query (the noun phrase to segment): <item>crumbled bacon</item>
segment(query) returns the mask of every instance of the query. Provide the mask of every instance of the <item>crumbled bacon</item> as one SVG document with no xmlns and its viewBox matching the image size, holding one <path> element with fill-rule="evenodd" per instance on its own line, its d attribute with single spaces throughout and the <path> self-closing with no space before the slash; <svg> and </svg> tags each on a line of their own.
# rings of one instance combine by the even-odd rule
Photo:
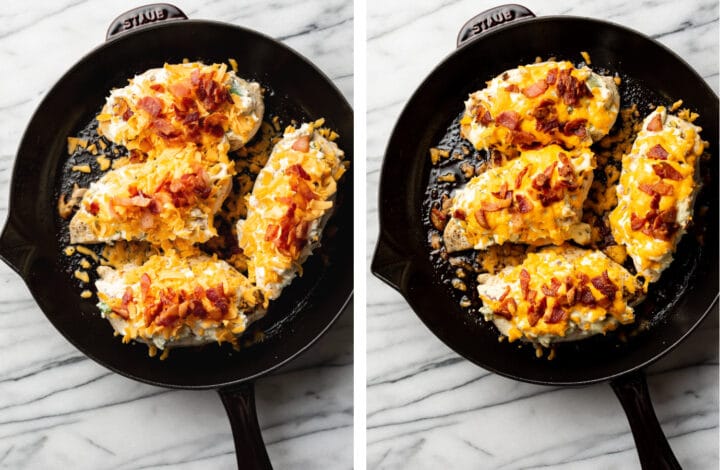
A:
<svg viewBox="0 0 720 470">
<path fill-rule="evenodd" d="M 205 290 L 205 294 L 208 299 L 220 312 L 223 316 L 228 313 L 230 304 L 227 296 L 224 291 L 224 287 L 222 283 L 217 286 L 213 288 L 209 288 Z"/>
<path fill-rule="evenodd" d="M 510 294 L 511 290 L 512 289 L 508 286 L 506 286 L 504 291 L 502 295 L 500 296 L 498 300 L 501 302 L 505 300 L 506 297 Z"/>
<path fill-rule="evenodd" d="M 653 194 L 650 204 L 650 209 L 655 210 L 659 209 L 660 201 L 662 196 L 659 194 Z"/>
<path fill-rule="evenodd" d="M 523 178 L 528 171 L 529 170 L 529 166 L 525 166 L 521 171 L 516 177 L 515 182 L 515 189 L 519 189 L 521 187 Z"/>
<path fill-rule="evenodd" d="M 547 306 L 547 298 L 543 297 L 538 303 L 537 305 L 533 305 L 528 311 L 528 321 L 531 326 L 535 326 L 541 317 L 542 318 L 544 316 Z"/>
<path fill-rule="evenodd" d="M 646 220 L 644 218 L 638 217 L 635 213 L 631 213 L 631 229 L 636 231 L 641 229 L 645 224 Z"/>
<path fill-rule="evenodd" d="M 304 169 L 301 164 L 295 164 L 288 167 L 285 171 L 285 175 L 296 175 L 300 178 L 304 180 L 310 180 L 311 178 L 310 176 Z"/>
<path fill-rule="evenodd" d="M 208 112 L 212 112 L 218 109 L 224 102 L 232 102 L 228 87 L 222 85 L 213 79 L 213 73 L 200 74 L 199 70 L 195 69 L 191 74 L 191 83 L 194 88 L 195 94 Z"/>
<path fill-rule="evenodd" d="M 483 202 L 481 206 L 482 210 L 490 212 L 494 212 L 510 207 L 512 203 L 513 197 L 513 191 L 506 191 L 504 199 L 497 201 Z"/>
<path fill-rule="evenodd" d="M 549 85 L 554 85 L 557 79 L 558 69 L 556 68 L 552 68 L 554 69 L 549 70 L 547 75 L 546 78 L 546 83 Z"/>
<path fill-rule="evenodd" d="M 584 81 L 581 81 L 571 75 L 571 69 L 565 69 L 561 71 L 560 70 L 557 82 L 557 88 L 558 94 L 562 99 L 564 104 L 568 106 L 575 106 L 579 104 L 579 100 L 584 97 L 592 97 L 592 94 L 586 85 Z"/>
<path fill-rule="evenodd" d="M 514 84 L 512 84 L 505 87 L 505 91 L 512 93 L 516 93 L 520 92 L 518 85 Z"/>
<path fill-rule="evenodd" d="M 496 117 L 496 121 L 498 125 L 505 127 L 511 130 L 516 130 L 518 129 L 521 118 L 520 114 L 512 110 L 508 110 L 501 113 Z"/>
<path fill-rule="evenodd" d="M 90 212 L 94 216 L 98 214 L 99 210 L 99 203 L 96 201 L 92 201 L 87 208 L 88 212 Z"/>
<path fill-rule="evenodd" d="M 149 86 L 151 89 L 157 92 L 163 92 L 165 88 L 164 87 L 162 84 L 157 83 Z"/>
<path fill-rule="evenodd" d="M 651 120 L 648 124 L 646 128 L 648 131 L 652 131 L 654 132 L 662 130 L 662 119 L 660 114 L 656 114 Z"/>
<path fill-rule="evenodd" d="M 671 179 L 672 180 L 679 181 L 683 179 L 683 175 L 678 171 L 671 165 L 665 162 L 661 162 L 653 165 L 653 171 L 661 178 Z"/>
<path fill-rule="evenodd" d="M 672 236 L 679 228 L 679 226 L 676 221 L 677 215 L 677 211 L 674 206 L 667 210 L 659 212 L 653 220 L 651 228 L 651 233 L 654 238 L 665 240 L 669 240 Z"/>
<path fill-rule="evenodd" d="M 148 294 L 150 290 L 151 284 L 151 279 L 147 273 L 143 273 L 140 280 L 141 291 L 143 298 L 144 299 L 148 297 Z"/>
<path fill-rule="evenodd" d="M 520 273 L 520 287 L 523 294 L 523 299 L 527 300 L 529 290 L 530 276 L 529 272 L 525 269 L 522 269 Z"/>
<path fill-rule="evenodd" d="M 157 118 L 152 121 L 151 126 L 160 137 L 167 139 L 176 137 L 182 134 L 180 130 L 175 128 L 167 119 L 161 118 Z"/>
<path fill-rule="evenodd" d="M 266 230 L 266 232 L 264 238 L 265 241 L 272 241 L 276 239 L 279 232 L 279 226 L 274 224 L 269 224 Z"/>
<path fill-rule="evenodd" d="M 453 214 L 453 217 L 460 220 L 465 221 L 466 219 L 466 214 L 464 210 L 462 209 L 456 209 Z"/>
<path fill-rule="evenodd" d="M 181 100 L 184 98 L 190 98 L 192 95 L 192 90 L 190 84 L 187 80 L 172 82 L 168 87 L 169 92 L 175 97 Z"/>
<path fill-rule="evenodd" d="M 495 197 L 499 199 L 505 199 L 508 190 L 508 186 L 506 182 L 503 182 L 500 188 L 495 192 L 491 192 L 491 194 Z"/>
<path fill-rule="evenodd" d="M 547 324 L 555 324 L 560 322 L 564 320 L 567 315 L 567 311 L 560 306 L 557 302 L 553 307 L 551 313 L 549 317 L 546 321 Z"/>
<path fill-rule="evenodd" d="M 146 96 L 139 99 L 137 103 L 137 107 L 145 111 L 153 117 L 155 118 L 159 116 L 162 110 L 162 102 L 159 98 L 151 96 Z"/>
<path fill-rule="evenodd" d="M 575 119 L 568 122 L 563 126 L 562 133 L 567 136 L 575 135 L 581 138 L 585 138 L 587 134 L 586 125 L 588 120 L 584 119 Z"/>
<path fill-rule="evenodd" d="M 618 289 L 618 288 L 612 281 L 609 277 L 607 271 L 603 271 L 602 275 L 592 278 L 591 282 L 595 288 L 608 298 L 608 299 L 613 300 Z"/>
<path fill-rule="evenodd" d="M 223 136 L 225 133 L 225 128 L 228 123 L 228 117 L 221 113 L 213 113 L 204 118 L 202 122 L 202 130 L 206 133 L 218 138 Z"/>
<path fill-rule="evenodd" d="M 559 152 L 558 156 L 562 164 L 558 169 L 559 175 L 563 177 L 569 177 L 575 175 L 574 168 L 573 164 L 564 152 Z"/>
<path fill-rule="evenodd" d="M 475 219 L 482 228 L 490 230 L 489 229 L 491 228 L 487 220 L 486 215 L 484 210 L 479 210 L 475 211 L 473 215 L 474 215 Z"/>
<path fill-rule="evenodd" d="M 532 114 L 536 121 L 536 130 L 542 132 L 549 133 L 560 127 L 560 125 L 554 100 L 545 99 L 534 109 Z"/>
<path fill-rule="evenodd" d="M 134 114 L 132 110 L 128 108 L 122 114 L 122 116 L 121 116 L 124 121 L 128 121 Z"/>
<path fill-rule="evenodd" d="M 520 147 L 524 150 L 529 150 L 540 147 L 542 144 L 536 140 L 534 135 L 524 131 L 516 130 L 511 132 L 511 143 Z"/>
<path fill-rule="evenodd" d="M 310 136 L 306 135 L 302 135 L 292 144 L 292 149 L 301 152 L 308 152 L 309 150 Z"/>
<path fill-rule="evenodd" d="M 493 120 L 492 116 L 488 110 L 482 105 L 478 105 L 475 117 L 476 121 L 481 123 L 483 126 L 487 126 L 494 121 Z"/>
<path fill-rule="evenodd" d="M 519 194 L 515 196 L 518 212 L 522 214 L 528 213 L 532 210 L 534 206 L 530 200 Z"/>
<path fill-rule="evenodd" d="M 559 289 L 562 285 L 559 280 L 553 277 L 549 287 L 547 284 L 543 284 L 541 287 L 542 292 L 549 297 L 556 297 Z"/>
<path fill-rule="evenodd" d="M 650 149 L 647 153 L 647 156 L 652 159 L 666 160 L 669 154 L 659 143 Z"/>
<path fill-rule="evenodd" d="M 534 98 L 544 93 L 548 88 L 548 83 L 544 80 L 540 80 L 527 87 L 522 90 L 522 92 L 526 97 L 530 98 Z"/>
<path fill-rule="evenodd" d="M 581 304 L 588 306 L 592 306 L 596 304 L 596 300 L 593 295 L 591 289 L 586 285 L 579 285 L 577 289 L 575 296 L 577 301 Z"/>
</svg>

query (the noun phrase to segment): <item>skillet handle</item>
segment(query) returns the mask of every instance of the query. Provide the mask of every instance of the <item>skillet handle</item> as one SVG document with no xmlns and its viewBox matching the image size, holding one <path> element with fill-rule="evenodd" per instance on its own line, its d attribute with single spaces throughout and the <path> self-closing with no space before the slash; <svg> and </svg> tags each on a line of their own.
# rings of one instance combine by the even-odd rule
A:
<svg viewBox="0 0 720 470">
<path fill-rule="evenodd" d="M 458 35 L 457 42 L 457 49 L 465 45 L 480 37 L 491 29 L 500 27 L 512 22 L 526 18 L 534 18 L 535 14 L 525 7 L 517 4 L 507 4 L 489 9 L 472 18 L 463 25 Z"/>
<path fill-rule="evenodd" d="M 637 371 L 630 374 L 612 380 L 610 384 L 622 405 L 627 416 L 632 432 L 641 464 L 643 470 L 681 470 L 681 467 L 672 451 L 655 414 L 647 385 L 645 374 L 641 371 Z"/>
<path fill-rule="evenodd" d="M 218 391 L 229 418 L 233 434 L 238 469 L 259 470 L 273 470 L 261 433 L 256 412 L 254 383 L 247 383 L 236 386 L 218 389 Z"/>
<path fill-rule="evenodd" d="M 188 19 L 187 15 L 177 7 L 173 5 L 164 3 L 156 3 L 142 6 L 131 9 L 115 18 L 108 29 L 106 35 L 106 41 L 113 37 L 122 35 L 132 30 L 139 29 L 155 23 L 173 20 L 184 20 Z"/>
<path fill-rule="evenodd" d="M 377 277 L 395 289 L 402 292 L 402 287 L 409 262 L 405 257 L 403 257 L 386 235 L 381 232 L 379 239 L 377 243 L 371 264 L 371 272 Z"/>
<path fill-rule="evenodd" d="M 30 259 L 33 248 L 21 234 L 11 216 L 8 216 L 8 219 L 0 237 L 0 258 L 19 274 L 24 277 L 24 273 L 29 270 L 28 262 Z"/>
</svg>

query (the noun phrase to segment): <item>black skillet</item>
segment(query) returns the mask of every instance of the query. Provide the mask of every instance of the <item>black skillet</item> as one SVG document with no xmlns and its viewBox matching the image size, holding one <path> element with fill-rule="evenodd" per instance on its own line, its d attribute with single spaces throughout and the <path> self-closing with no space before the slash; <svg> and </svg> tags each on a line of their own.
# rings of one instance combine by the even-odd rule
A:
<svg viewBox="0 0 720 470">
<path fill-rule="evenodd" d="M 718 290 L 718 98 L 697 73 L 673 52 L 642 34 L 614 24 L 592 19 L 562 16 L 537 18 L 528 10 L 518 5 L 506 5 L 484 12 L 466 23 L 458 38 L 458 49 L 437 66 L 414 93 L 401 115 L 390 138 L 382 168 L 379 199 L 380 233 L 371 268 L 373 273 L 401 293 L 418 316 L 435 335 L 456 352 L 481 367 L 516 380 L 545 385 L 577 386 L 609 381 L 627 413 L 642 466 L 646 469 L 679 468 L 652 408 L 643 369 L 673 349 L 694 330 L 717 300 Z M 638 318 L 645 319 L 651 327 L 622 343 L 615 334 L 562 346 L 554 360 L 536 359 L 530 348 L 498 341 L 497 329 L 460 308 L 457 298 L 433 267 L 427 240 L 427 211 L 423 204 L 431 168 L 427 149 L 436 145 L 463 107 L 462 103 L 470 92 L 484 87 L 484 81 L 521 64 L 533 62 L 536 56 L 546 58 L 553 56 L 578 62 L 580 51 L 589 51 L 593 66 L 619 72 L 626 80 L 624 100 L 656 100 L 670 103 L 679 98 L 702 117 L 696 122 L 703 127 L 703 138 L 710 143 L 711 160 L 702 165 L 704 186 L 695 205 L 709 207 L 703 218 L 697 212 L 695 225 L 680 244 L 675 261 L 636 310 Z M 704 231 L 705 245 L 698 243 L 697 236 Z"/>
<path fill-rule="evenodd" d="M 346 175 L 340 187 L 338 210 L 330 223 L 339 229 L 323 246 L 323 256 L 313 255 L 307 262 L 304 276 L 291 284 L 255 328 L 265 339 L 236 351 L 215 345 L 199 348 L 175 349 L 166 361 L 148 357 L 145 345 L 122 345 L 107 322 L 99 317 L 94 299 L 83 300 L 78 296 L 81 288 L 67 271 L 60 234 L 64 228 L 56 216 L 57 190 L 67 156 L 66 137 L 74 135 L 95 117 L 111 88 L 124 85 L 129 77 L 167 62 L 180 62 L 184 58 L 211 63 L 237 59 L 240 77 L 257 80 L 272 91 L 266 95 L 266 112 L 283 120 L 326 117 L 326 123 L 341 135 L 339 143 L 352 161 L 353 110 L 329 79 L 308 61 L 284 45 L 254 31 L 219 22 L 187 20 L 183 12 L 165 3 L 138 8 L 120 16 L 109 29 L 106 43 L 92 51 L 68 71 L 49 92 L 30 121 L 19 148 L 12 178 L 8 219 L 0 239 L 0 257 L 21 276 L 48 319 L 79 350 L 103 366 L 132 379 L 159 386 L 188 389 L 218 389 L 231 421 L 239 467 L 246 468 L 272 468 L 259 429 L 255 408 L 253 382 L 296 357 L 314 343 L 330 327 L 344 309 L 352 295 L 353 220 L 352 215 L 352 174 Z"/>
</svg>

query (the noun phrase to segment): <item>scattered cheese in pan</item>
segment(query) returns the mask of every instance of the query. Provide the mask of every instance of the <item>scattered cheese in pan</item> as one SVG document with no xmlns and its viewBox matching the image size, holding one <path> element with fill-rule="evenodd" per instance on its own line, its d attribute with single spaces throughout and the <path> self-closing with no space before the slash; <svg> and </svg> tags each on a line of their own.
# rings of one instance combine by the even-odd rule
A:
<svg viewBox="0 0 720 470">
<path fill-rule="evenodd" d="M 91 153 L 92 155 L 96 155 L 97 153 L 97 147 L 95 143 L 91 144 L 87 147 L 87 151 Z"/>
<path fill-rule="evenodd" d="M 80 295 L 81 298 L 87 299 L 91 297 L 92 296 L 92 292 L 89 290 L 83 290 Z"/>
<path fill-rule="evenodd" d="M 101 171 L 105 171 L 109 169 L 111 165 L 111 161 L 106 157 L 104 156 L 100 156 L 96 158 L 96 159 Z"/>
<path fill-rule="evenodd" d="M 681 98 L 673 103 L 670 109 L 670 112 L 673 112 L 680 108 L 681 105 L 682 107 L 683 101 Z"/>
<path fill-rule="evenodd" d="M 75 252 L 76 251 L 74 246 L 67 246 L 64 250 L 64 254 L 67 256 L 72 256 Z"/>
<path fill-rule="evenodd" d="M 86 164 L 87 165 L 73 165 L 72 167 L 72 171 L 76 171 L 84 173 L 91 173 L 91 171 L 92 171 L 90 166 Z"/>
<path fill-rule="evenodd" d="M 89 269 L 91 267 L 91 263 L 85 258 L 82 258 L 80 262 L 80 266 L 85 269 Z"/>
<path fill-rule="evenodd" d="M 228 61 L 231 66 L 232 70 L 236 73 L 238 72 L 238 65 L 236 60 L 232 58 L 229 58 Z"/>
<path fill-rule="evenodd" d="M 67 142 L 68 144 L 67 149 L 69 154 L 73 154 L 78 146 L 82 148 L 86 148 L 88 143 L 86 139 L 84 139 L 73 137 L 68 137 Z"/>
<path fill-rule="evenodd" d="M 97 254 L 88 248 L 84 246 L 80 245 L 76 245 L 75 249 L 76 248 L 77 252 L 88 256 L 92 258 L 95 262 L 99 262 L 99 258 Z"/>
<path fill-rule="evenodd" d="M 591 59 L 589 54 L 585 51 L 581 51 L 581 55 L 587 65 L 591 65 Z"/>
<path fill-rule="evenodd" d="M 80 270 L 76 270 L 74 273 L 74 276 L 81 281 L 85 283 L 89 283 L 90 279 L 88 273 L 84 271 Z"/>
</svg>

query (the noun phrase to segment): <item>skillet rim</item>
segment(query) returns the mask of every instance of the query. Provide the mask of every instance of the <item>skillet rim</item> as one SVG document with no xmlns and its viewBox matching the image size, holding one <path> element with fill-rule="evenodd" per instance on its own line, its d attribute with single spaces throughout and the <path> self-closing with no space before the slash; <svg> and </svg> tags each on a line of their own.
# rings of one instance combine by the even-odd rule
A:
<svg viewBox="0 0 720 470">
<path fill-rule="evenodd" d="M 282 42 L 256 30 L 222 21 L 201 19 L 179 19 L 149 25 L 106 39 L 81 56 L 59 77 L 42 97 L 26 124 L 16 150 L 9 184 L 7 217 L 0 236 L 0 247 L 9 232 L 14 232 L 22 239 L 23 245 L 30 252 L 23 260 L 33 259 L 32 253 L 39 249 L 38 240 L 27 236 L 19 230 L 17 220 L 19 216 L 18 209 L 14 209 L 14 199 L 20 197 L 17 190 L 19 169 L 22 165 L 19 157 L 28 140 L 32 138 L 30 131 L 31 125 L 46 107 L 50 97 L 62 91 L 63 85 L 82 63 L 93 60 L 106 49 L 138 34 L 151 34 L 155 31 L 163 29 L 203 27 L 234 29 L 272 45 L 274 49 L 280 50 L 293 56 L 316 73 L 318 77 L 338 98 L 338 102 L 348 114 L 351 132 L 353 129 L 354 111 L 348 100 L 333 81 L 316 65 L 301 53 Z M 279 360 L 273 360 L 273 364 L 253 374 L 227 380 L 223 379 L 209 383 L 197 384 L 186 384 L 170 383 L 139 376 L 99 358 L 94 351 L 79 345 L 74 336 L 58 326 L 55 316 L 47 313 L 38 298 L 43 294 L 33 288 L 28 281 L 28 266 L 18 266 L 12 261 L 12 257 L 0 253 L 0 259 L 20 276 L 38 308 L 57 331 L 79 352 L 99 365 L 124 377 L 151 385 L 172 389 L 197 390 L 225 388 L 251 382 L 274 371 L 292 361 L 309 349 L 329 330 L 346 310 L 353 297 L 354 291 L 352 265 L 350 265 L 350 283 L 341 282 L 337 286 L 346 288 L 338 308 L 322 326 L 315 335 L 311 335 L 300 347 L 285 355 L 265 354 L 283 358 Z M 353 193 L 346 188 L 344 193 L 349 194 L 344 211 L 353 210 L 353 205 L 346 205 L 354 199 Z M 348 172 L 351 189 L 354 185 L 352 167 Z M 347 236 L 354 246 L 354 232 L 350 232 Z M 348 140 L 352 146 L 352 135 Z M 66 275 L 62 271 L 57 275 Z M 297 300 L 303 300 L 307 297 L 301 297 Z M 338 215 L 333 214 L 333 219 Z M 353 217 L 348 218 L 353 222 Z"/>
<path fill-rule="evenodd" d="M 413 300 L 413 296 L 406 281 L 413 274 L 424 276 L 415 266 L 417 253 L 407 253 L 402 245 L 409 237 L 398 238 L 396 229 L 391 233 L 384 221 L 388 218 L 388 210 L 383 203 L 384 195 L 391 182 L 387 180 L 389 172 L 387 168 L 392 164 L 390 154 L 401 145 L 396 143 L 401 122 L 405 120 L 411 106 L 424 97 L 421 90 L 438 71 L 452 61 L 459 52 L 467 48 L 471 48 L 488 37 L 498 36 L 512 30 L 527 27 L 532 24 L 569 21 L 590 23 L 603 28 L 613 28 L 647 41 L 682 64 L 698 80 L 693 85 L 703 89 L 704 94 L 715 97 L 717 103 L 718 96 L 700 74 L 677 53 L 655 39 L 635 29 L 613 22 L 589 17 L 569 15 L 550 15 L 524 18 L 484 32 L 473 39 L 457 47 L 449 53 L 429 71 L 407 100 L 394 125 L 386 146 L 380 170 L 380 178 L 378 186 L 378 234 L 371 266 L 371 272 L 384 283 L 401 294 L 412 311 L 432 334 L 455 353 L 479 367 L 507 378 L 533 384 L 551 386 L 583 386 L 610 381 L 647 367 L 669 353 L 689 336 L 704 320 L 720 299 L 720 292 L 716 291 L 697 319 L 674 341 L 670 343 L 661 342 L 652 348 L 656 351 L 648 360 L 636 361 L 634 365 L 610 374 L 601 374 L 594 378 L 578 380 L 535 379 L 531 377 L 520 376 L 497 367 L 491 366 L 459 351 L 455 346 L 457 342 L 451 334 L 431 327 L 432 315 L 419 312 L 428 308 Z M 395 252 L 398 264 L 402 263 L 401 281 L 397 285 L 377 269 L 376 263 L 381 250 Z M 687 289 L 674 301 L 675 305 L 687 296 Z M 437 281 L 432 280 L 431 284 L 437 287 Z"/>
</svg>

